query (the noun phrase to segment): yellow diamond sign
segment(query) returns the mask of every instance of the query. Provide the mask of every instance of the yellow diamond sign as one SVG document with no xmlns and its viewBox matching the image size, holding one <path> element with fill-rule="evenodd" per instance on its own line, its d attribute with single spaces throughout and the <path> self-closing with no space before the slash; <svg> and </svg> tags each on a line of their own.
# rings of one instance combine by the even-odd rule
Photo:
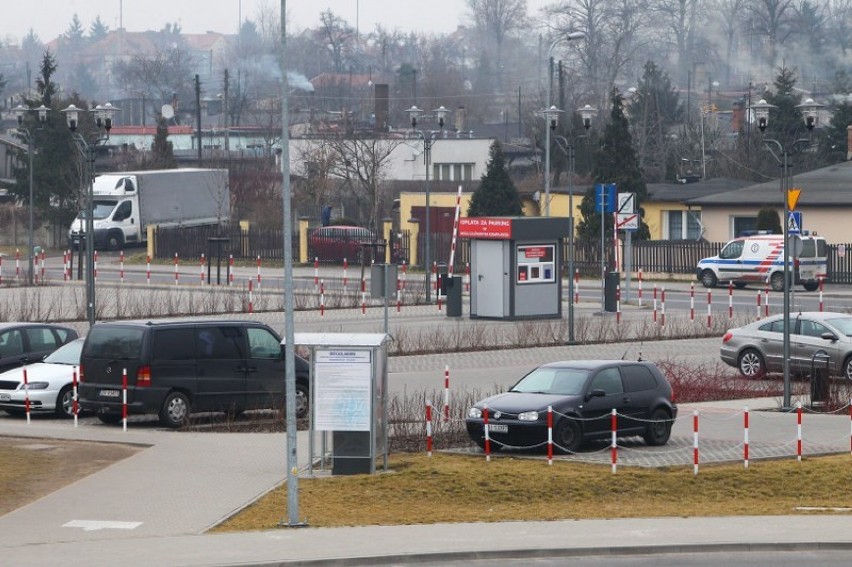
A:
<svg viewBox="0 0 852 567">
<path fill-rule="evenodd" d="M 802 190 L 799 188 L 792 188 L 787 190 L 787 201 L 788 207 L 790 211 L 794 211 L 796 207 L 800 194 Z"/>
</svg>

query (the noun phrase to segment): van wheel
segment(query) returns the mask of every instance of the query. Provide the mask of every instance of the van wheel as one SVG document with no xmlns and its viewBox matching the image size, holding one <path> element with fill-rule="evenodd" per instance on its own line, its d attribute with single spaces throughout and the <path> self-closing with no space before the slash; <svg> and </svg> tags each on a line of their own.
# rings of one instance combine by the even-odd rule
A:
<svg viewBox="0 0 852 567">
<path fill-rule="evenodd" d="M 309 411 L 309 391 L 307 386 L 301 383 L 296 383 L 296 396 L 295 400 L 296 414 L 297 419 L 303 419 L 308 417 Z"/>
<path fill-rule="evenodd" d="M 809 283 L 804 283 L 803 286 L 806 291 L 811 292 L 816 291 L 819 287 L 819 283 L 817 282 L 807 282 Z"/>
<path fill-rule="evenodd" d="M 712 270 L 706 269 L 701 274 L 701 281 L 705 288 L 713 288 L 717 286 L 718 280 L 715 274 Z"/>
<path fill-rule="evenodd" d="M 776 272 L 771 275 L 770 281 L 770 285 L 773 291 L 779 292 L 784 291 L 784 276 L 783 272 Z"/>
<path fill-rule="evenodd" d="M 171 392 L 166 396 L 159 414 L 159 420 L 162 426 L 173 428 L 177 428 L 185 424 L 188 420 L 190 412 L 190 402 L 187 396 L 180 392 Z"/>
<path fill-rule="evenodd" d="M 120 250 L 123 246 L 124 242 L 123 234 L 119 232 L 110 232 L 107 237 L 107 249 L 114 251 Z"/>
</svg>

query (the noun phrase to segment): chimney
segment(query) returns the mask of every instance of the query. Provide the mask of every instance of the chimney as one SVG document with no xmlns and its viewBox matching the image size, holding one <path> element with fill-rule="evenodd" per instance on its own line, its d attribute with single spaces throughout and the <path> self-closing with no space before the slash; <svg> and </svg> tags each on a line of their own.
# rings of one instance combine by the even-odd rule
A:
<svg viewBox="0 0 852 567">
<path fill-rule="evenodd" d="M 455 114 L 454 127 L 457 131 L 461 131 L 465 129 L 466 119 L 466 108 L 463 106 L 459 106 Z"/>
<path fill-rule="evenodd" d="M 847 161 L 852 160 L 852 124 L 847 127 L 847 158 L 846 156 Z"/>
<path fill-rule="evenodd" d="M 374 90 L 375 131 L 378 133 L 387 131 L 388 127 L 389 101 L 389 84 L 374 84 Z"/>
</svg>

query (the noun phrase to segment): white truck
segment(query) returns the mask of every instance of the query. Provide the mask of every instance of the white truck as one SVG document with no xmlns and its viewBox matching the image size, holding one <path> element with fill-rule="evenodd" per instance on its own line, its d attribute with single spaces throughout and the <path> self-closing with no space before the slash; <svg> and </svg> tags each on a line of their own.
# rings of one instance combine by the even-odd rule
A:
<svg viewBox="0 0 852 567">
<path fill-rule="evenodd" d="M 148 225 L 165 226 L 195 226 L 221 223 L 229 220 L 230 202 L 228 183 L 228 171 L 224 169 L 203 169 L 194 168 L 110 173 L 102 174 L 95 178 L 93 185 L 93 221 L 95 249 L 120 250 L 127 244 L 144 244 L 147 240 L 147 229 Z M 87 207 L 83 208 L 72 223 L 68 235 L 69 245 L 76 249 L 85 238 Z"/>
</svg>

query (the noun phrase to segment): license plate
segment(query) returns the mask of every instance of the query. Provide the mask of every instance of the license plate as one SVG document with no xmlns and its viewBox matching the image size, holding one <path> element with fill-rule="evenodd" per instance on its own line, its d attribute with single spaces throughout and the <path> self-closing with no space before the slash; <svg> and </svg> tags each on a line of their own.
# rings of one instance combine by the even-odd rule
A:
<svg viewBox="0 0 852 567">
<path fill-rule="evenodd" d="M 508 424 L 488 424 L 488 428 L 490 432 L 501 433 L 508 433 Z"/>
<path fill-rule="evenodd" d="M 11 395 L 6 393 L 0 393 L 0 401 L 10 401 L 11 399 Z"/>
<path fill-rule="evenodd" d="M 101 397 L 105 397 L 118 398 L 120 395 L 120 391 L 116 390 L 101 390 L 99 394 Z"/>
</svg>

